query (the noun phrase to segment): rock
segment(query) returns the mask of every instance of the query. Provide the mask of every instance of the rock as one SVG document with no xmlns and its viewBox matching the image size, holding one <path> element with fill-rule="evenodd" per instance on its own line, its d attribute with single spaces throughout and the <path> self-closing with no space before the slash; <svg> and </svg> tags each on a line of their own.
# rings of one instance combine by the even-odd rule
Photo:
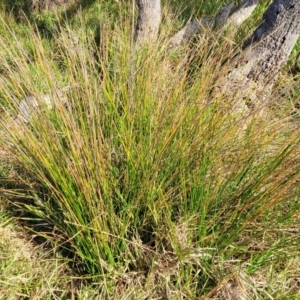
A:
<svg viewBox="0 0 300 300">
<path fill-rule="evenodd" d="M 66 93 L 68 89 L 68 87 L 61 90 L 59 90 L 52 94 L 45 94 L 38 98 L 34 96 L 27 96 L 19 103 L 18 108 L 18 113 L 15 119 L 15 120 L 24 122 L 25 123 L 29 123 L 32 118 L 35 112 L 40 110 L 41 109 L 53 109 L 55 105 L 56 106 L 61 105 L 65 106 L 67 104 L 68 100 Z"/>
</svg>

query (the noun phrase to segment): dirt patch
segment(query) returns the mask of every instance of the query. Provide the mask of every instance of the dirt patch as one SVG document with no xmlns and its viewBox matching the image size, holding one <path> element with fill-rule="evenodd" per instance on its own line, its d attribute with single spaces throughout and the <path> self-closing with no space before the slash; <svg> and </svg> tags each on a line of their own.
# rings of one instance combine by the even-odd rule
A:
<svg viewBox="0 0 300 300">
<path fill-rule="evenodd" d="M 2 254 L 7 253 L 6 254 L 10 253 L 10 255 L 14 254 L 14 259 L 19 260 L 34 260 L 36 256 L 34 245 L 30 241 L 29 237 L 25 237 L 25 235 L 20 231 L 7 227 L 0 227 L 0 237 L 1 235 L 0 244 L 0 250 Z M 1 257 L 2 260 L 5 257 Z"/>
</svg>

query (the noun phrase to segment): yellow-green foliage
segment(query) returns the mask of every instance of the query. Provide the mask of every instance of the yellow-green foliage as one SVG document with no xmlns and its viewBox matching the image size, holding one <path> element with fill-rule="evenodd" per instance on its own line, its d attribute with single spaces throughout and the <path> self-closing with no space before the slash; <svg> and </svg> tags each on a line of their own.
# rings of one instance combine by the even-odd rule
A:
<svg viewBox="0 0 300 300">
<path fill-rule="evenodd" d="M 157 44 L 137 50 L 132 45 L 132 18 L 123 16 L 112 28 L 103 22 L 91 29 L 90 15 L 80 15 L 72 24 L 60 26 L 49 41 L 40 37 L 33 27 L 24 35 L 10 28 L 10 22 L 1 23 L 6 35 L 0 36 L 1 56 L 0 92 L 2 109 L 0 146 L 8 152 L 9 164 L 14 166 L 14 176 L 9 180 L 22 182 L 21 188 L 4 190 L 18 210 L 29 213 L 31 218 L 44 221 L 54 227 L 57 234 L 40 233 L 61 250 L 67 250 L 79 267 L 77 271 L 82 272 L 98 284 L 102 298 L 123 299 L 125 290 L 134 299 L 161 297 L 169 299 L 194 299 L 200 296 L 222 296 L 224 283 L 231 280 L 239 285 L 247 281 L 245 292 L 255 291 L 258 297 L 266 294 L 250 285 L 248 279 L 262 269 L 276 268 L 278 273 L 285 268 L 284 264 L 299 254 L 299 172 L 300 168 L 299 135 L 295 130 L 296 124 L 289 119 L 290 110 L 282 108 L 279 114 L 270 111 L 269 118 L 239 116 L 227 104 L 233 101 L 212 93 L 215 82 L 231 66 L 228 62 L 235 49 L 231 40 L 207 32 L 194 49 L 184 48 L 170 56 L 167 47 L 169 30 L 164 30 Z M 40 99 L 47 93 L 56 104 L 52 111 L 42 104 L 32 115 L 32 120 L 28 123 L 14 121 L 20 101 L 28 94 Z M 283 107 L 287 107 L 285 99 L 278 99 Z M 95 43 L 94 34 L 98 29 L 99 38 Z M 63 98 L 60 90 L 67 86 Z M 4 174 L 8 167 L 4 163 L 2 167 Z M 59 101 L 67 96 L 67 104 Z M 243 276 L 236 275 L 241 267 Z M 278 288 L 273 294 L 280 293 Z"/>
</svg>

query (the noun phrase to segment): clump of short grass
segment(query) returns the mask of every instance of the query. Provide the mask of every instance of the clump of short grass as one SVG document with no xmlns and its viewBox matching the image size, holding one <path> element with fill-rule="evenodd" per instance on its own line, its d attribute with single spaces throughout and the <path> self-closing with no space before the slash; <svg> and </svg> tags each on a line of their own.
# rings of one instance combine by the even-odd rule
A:
<svg viewBox="0 0 300 300">
<path fill-rule="evenodd" d="M 223 73 L 224 63 L 236 49 L 225 39 L 221 43 L 208 33 L 199 43 L 196 50 L 182 49 L 170 57 L 167 48 L 167 37 L 161 37 L 156 45 L 135 49 L 132 44 L 131 20 L 127 19 L 113 30 L 101 28 L 100 46 L 96 45 L 90 31 L 82 24 L 74 29 L 61 29 L 53 43 L 55 55 L 32 29 L 29 39 L 35 46 L 30 57 L 14 32 L 10 32 L 11 44 L 2 39 L 4 55 L 0 59 L 1 66 L 0 89 L 3 110 L 1 146 L 11 154 L 11 160 L 19 169 L 18 178 L 26 187 L 17 192 L 23 194 L 22 201 L 13 201 L 18 208 L 35 218 L 50 223 L 58 234 L 40 233 L 55 245 L 72 255 L 77 264 L 77 269 L 99 285 L 99 292 L 103 298 L 113 298 L 117 294 L 120 300 L 126 293 L 136 299 L 151 297 L 164 297 L 168 299 L 190 299 L 198 297 L 223 298 L 234 294 L 260 298 L 266 291 L 266 284 L 261 290 L 248 281 L 262 269 L 276 269 L 277 274 L 285 270 L 284 264 L 298 256 L 299 238 L 297 223 L 299 218 L 299 136 L 289 128 L 288 112 L 282 112 L 282 116 L 267 120 L 254 116 L 249 120 L 236 114 L 227 104 L 233 100 L 212 94 L 214 83 Z M 30 94 L 41 99 L 45 93 L 50 93 L 56 107 L 50 111 L 43 105 L 32 114 L 32 120 L 28 123 L 14 121 L 19 103 L 24 96 Z M 68 104 L 62 104 L 59 90 L 65 85 L 70 86 L 65 92 Z M 195 62 L 191 55 L 199 57 L 197 66 L 190 64 Z M 273 296 L 280 292 L 267 290 Z"/>
</svg>

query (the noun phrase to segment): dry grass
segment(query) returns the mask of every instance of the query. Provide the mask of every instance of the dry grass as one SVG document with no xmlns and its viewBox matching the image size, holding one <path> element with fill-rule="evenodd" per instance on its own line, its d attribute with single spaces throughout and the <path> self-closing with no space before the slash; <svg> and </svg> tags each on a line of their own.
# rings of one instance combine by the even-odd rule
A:
<svg viewBox="0 0 300 300">
<path fill-rule="evenodd" d="M 58 255 L 53 255 L 52 251 L 48 252 L 43 246 L 45 244 L 38 244 L 33 241 L 33 236 L 29 235 L 27 231 L 19 226 L 14 225 L 11 219 L 4 218 L 1 214 L 0 223 L 0 297 L 2 299 L 71 299 L 71 295 L 75 293 L 76 288 L 74 286 L 76 280 L 71 277 L 68 265 L 68 259 L 63 258 Z M 0 214 L 4 213 L 1 209 Z M 3 199 L 0 200 L 3 204 Z"/>
</svg>

